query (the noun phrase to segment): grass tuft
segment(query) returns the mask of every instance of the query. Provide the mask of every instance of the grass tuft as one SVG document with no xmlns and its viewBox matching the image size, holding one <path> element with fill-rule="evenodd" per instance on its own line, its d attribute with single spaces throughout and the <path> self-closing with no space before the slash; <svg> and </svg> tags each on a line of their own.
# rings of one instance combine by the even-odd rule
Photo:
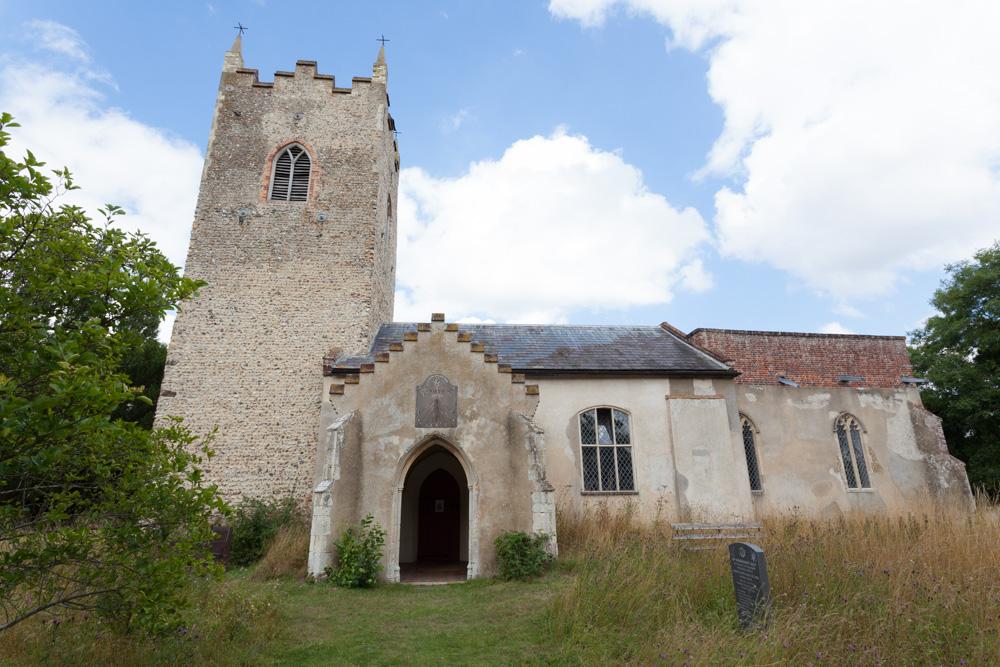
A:
<svg viewBox="0 0 1000 667">
<path fill-rule="evenodd" d="M 263 557 L 250 574 L 251 579 L 259 581 L 271 580 L 289 576 L 302 578 L 306 576 L 310 538 L 310 529 L 307 524 L 296 521 L 279 527 L 272 542 Z"/>
</svg>

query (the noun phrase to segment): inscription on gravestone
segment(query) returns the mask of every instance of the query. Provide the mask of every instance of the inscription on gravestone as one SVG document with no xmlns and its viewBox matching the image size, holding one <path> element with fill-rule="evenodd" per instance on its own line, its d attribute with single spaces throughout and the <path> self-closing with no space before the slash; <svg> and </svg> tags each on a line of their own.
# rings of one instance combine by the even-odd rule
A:
<svg viewBox="0 0 1000 667">
<path fill-rule="evenodd" d="M 749 627 L 762 628 L 766 626 L 769 620 L 771 611 L 771 596 L 764 552 L 755 545 L 748 543 L 734 543 L 729 545 L 730 560 L 736 599 L 738 607 L 738 617 L 741 627 L 745 629 Z"/>
<path fill-rule="evenodd" d="M 428 377 L 423 384 L 416 388 L 416 399 L 415 426 L 419 428 L 453 428 L 457 426 L 457 386 L 452 385 L 443 375 L 436 374 Z"/>
</svg>

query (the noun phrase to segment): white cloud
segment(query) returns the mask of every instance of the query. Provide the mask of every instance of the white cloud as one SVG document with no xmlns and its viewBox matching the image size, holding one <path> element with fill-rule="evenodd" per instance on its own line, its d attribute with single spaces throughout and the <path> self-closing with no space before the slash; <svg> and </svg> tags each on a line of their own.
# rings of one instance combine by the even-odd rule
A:
<svg viewBox="0 0 1000 667">
<path fill-rule="evenodd" d="M 835 321 L 824 324 L 820 327 L 820 333 L 829 334 L 855 334 L 855 332 Z"/>
<path fill-rule="evenodd" d="M 164 344 L 169 344 L 172 332 L 172 328 L 176 319 L 177 311 L 170 311 L 165 314 L 164 319 L 159 326 L 157 339 Z"/>
<path fill-rule="evenodd" d="M 516 48 L 513 55 L 516 57 L 521 55 L 524 53 L 522 49 L 518 48 Z"/>
<path fill-rule="evenodd" d="M 860 310 L 845 303 L 840 303 L 832 308 L 832 312 L 848 317 L 857 318 L 864 317 L 864 314 Z"/>
<path fill-rule="evenodd" d="M 440 125 L 440 129 L 444 132 L 447 132 L 457 130 L 465 121 L 471 117 L 467 108 L 463 108 L 453 115 L 444 119 Z"/>
<path fill-rule="evenodd" d="M 88 64 L 92 59 L 89 48 L 77 31 L 67 26 L 51 21 L 36 20 L 25 23 L 28 32 L 34 35 L 36 47 L 62 54 Z"/>
<path fill-rule="evenodd" d="M 869 2 L 864 0 L 818 3 L 795 0 L 550 0 L 550 12 L 588 26 L 599 25 L 615 9 L 652 16 L 672 31 L 668 46 L 705 52 L 709 60 L 708 91 L 724 111 L 725 123 L 701 173 L 734 177 L 739 185 L 721 188 L 716 195 L 715 229 L 723 253 L 746 260 L 767 262 L 840 300 L 890 293 L 909 271 L 938 268 L 991 243 L 997 236 L 1000 202 L 1000 45 L 995 33 L 1000 21 L 1000 4 L 989 0 L 964 0 L 948 3 Z"/>
<path fill-rule="evenodd" d="M 63 71 L 51 65 L 8 56 L 0 70 L 0 109 L 10 112 L 22 127 L 13 129 L 9 154 L 20 156 L 29 149 L 50 168 L 68 167 L 80 189 L 64 195 L 60 202 L 81 205 L 96 221 L 100 219 L 97 209 L 109 203 L 123 207 L 128 215 L 118 218 L 119 226 L 148 234 L 172 262 L 179 265 L 185 260 L 203 158 L 198 147 L 131 118 L 127 113 L 108 104 L 94 76 L 95 67 L 79 67 L 71 71 Z M 43 46 L 58 43 L 71 50 L 70 41 L 59 41 L 50 35 L 77 35 L 73 30 L 48 25 L 41 37 Z M 86 45 L 79 41 L 76 48 L 86 54 Z"/>
<path fill-rule="evenodd" d="M 431 312 L 445 312 L 451 319 L 487 316 L 510 322 L 561 322 L 569 311 L 581 309 L 602 310 L 670 302 L 675 288 L 704 289 L 712 283 L 695 255 L 708 236 L 705 223 L 695 209 L 674 209 L 663 197 L 645 189 L 640 171 L 616 154 L 592 147 L 584 136 L 570 136 L 560 129 L 548 137 L 538 136 L 514 143 L 499 160 L 473 163 L 465 175 L 452 179 L 435 179 L 419 168 L 404 169 L 400 178 L 398 285 L 395 317 L 399 320 L 425 320 Z"/>
</svg>

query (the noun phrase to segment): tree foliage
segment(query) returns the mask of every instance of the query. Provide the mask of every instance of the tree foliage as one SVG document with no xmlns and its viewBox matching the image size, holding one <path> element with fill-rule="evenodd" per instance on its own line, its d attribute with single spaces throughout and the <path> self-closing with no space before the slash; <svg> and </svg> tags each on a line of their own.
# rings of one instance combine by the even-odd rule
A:
<svg viewBox="0 0 1000 667">
<path fill-rule="evenodd" d="M 146 401 L 121 370 L 123 359 L 135 351 L 167 310 L 194 293 L 201 284 L 186 278 L 142 235 L 125 233 L 110 223 L 121 210 L 107 206 L 104 225 L 94 225 L 78 207 L 53 205 L 55 197 L 74 186 L 67 171 L 57 171 L 55 184 L 40 172 L 42 166 L 29 151 L 22 162 L 6 156 L 11 116 L 0 114 L 0 610 L 0 630 L 41 612 L 58 614 L 67 609 L 89 609 L 126 628 L 136 623 L 152 631 L 166 628 L 183 600 L 179 590 L 188 577 L 211 569 L 204 544 L 210 537 L 209 516 L 226 509 L 214 488 L 203 483 L 197 465 L 210 451 L 174 420 L 155 433 L 111 416 L 118 406 Z"/>
<path fill-rule="evenodd" d="M 966 463 L 970 482 L 994 494 L 1000 492 L 1000 241 L 991 247 L 980 251 L 972 259 L 947 266 L 949 276 L 934 294 L 931 304 L 940 312 L 928 320 L 925 327 L 912 332 L 911 358 L 916 372 L 931 381 L 922 391 L 922 397 L 927 408 L 941 416 L 951 452 Z"/>
</svg>

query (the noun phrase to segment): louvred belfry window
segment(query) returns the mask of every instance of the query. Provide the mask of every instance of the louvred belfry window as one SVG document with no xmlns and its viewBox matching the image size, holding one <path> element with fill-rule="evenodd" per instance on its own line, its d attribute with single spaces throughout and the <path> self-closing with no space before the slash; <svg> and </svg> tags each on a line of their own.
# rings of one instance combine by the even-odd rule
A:
<svg viewBox="0 0 1000 667">
<path fill-rule="evenodd" d="M 629 415 L 623 411 L 611 408 L 597 408 L 580 413 L 579 420 L 583 480 L 585 492 L 634 492 L 635 488 Z"/>
<path fill-rule="evenodd" d="M 307 151 L 301 146 L 297 144 L 292 144 L 280 153 L 275 159 L 269 196 L 269 200 L 276 201 L 303 202 L 308 200 L 311 169 L 311 160 Z"/>
</svg>

